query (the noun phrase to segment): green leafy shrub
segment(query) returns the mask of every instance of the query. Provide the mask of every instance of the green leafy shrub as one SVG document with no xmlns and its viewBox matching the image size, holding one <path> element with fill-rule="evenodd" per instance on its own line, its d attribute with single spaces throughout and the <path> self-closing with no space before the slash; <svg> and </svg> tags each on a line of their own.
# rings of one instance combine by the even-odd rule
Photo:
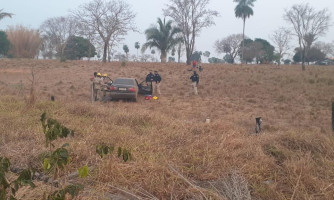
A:
<svg viewBox="0 0 334 200">
<path fill-rule="evenodd" d="M 51 142 L 55 140 L 59 137 L 60 138 L 64 138 L 70 135 L 73 136 L 74 136 L 74 131 L 60 124 L 57 120 L 49 118 L 48 120 L 46 117 L 46 113 L 44 112 L 41 116 L 41 121 L 46 140 L 46 145 L 49 146 L 47 145 L 54 147 Z"/>
<path fill-rule="evenodd" d="M 101 145 L 96 145 L 96 153 L 102 158 L 109 153 L 110 155 L 114 150 L 114 146 L 112 145 L 109 146 L 105 144 L 99 144 Z"/>
<path fill-rule="evenodd" d="M 33 170 L 29 169 L 25 169 L 19 173 L 19 174 L 18 178 L 11 182 L 8 181 L 6 177 L 6 173 L 8 173 L 10 168 L 11 163 L 10 162 L 8 158 L 4 157 L 0 157 L 0 199 L 3 200 L 8 199 L 13 200 L 17 199 L 15 197 L 17 191 L 23 186 L 28 186 L 28 185 L 34 189 L 35 185 L 32 181 L 33 174 Z"/>
<path fill-rule="evenodd" d="M 96 152 L 102 159 L 105 155 L 109 154 L 112 154 L 114 150 L 114 146 L 113 145 L 99 144 L 100 145 L 96 145 Z M 127 148 L 118 147 L 117 152 L 117 157 L 122 157 L 123 161 L 126 162 L 129 160 L 132 160 L 132 155 L 130 151 L 131 150 L 125 149 Z"/>
<path fill-rule="evenodd" d="M 61 148 L 58 148 L 50 154 L 45 156 L 43 163 L 43 169 L 47 172 L 49 173 L 53 171 L 54 173 L 58 172 L 59 169 L 64 169 L 64 165 L 65 167 L 70 161 L 70 157 L 68 151 L 65 147 L 69 145 L 68 144 L 64 144 Z"/>
<path fill-rule="evenodd" d="M 69 136 L 69 135 L 74 136 L 74 131 L 60 124 L 57 120 L 46 117 L 45 111 L 41 116 L 41 121 L 43 129 L 44 134 L 46 139 L 46 146 L 50 148 L 50 152 L 45 155 L 43 162 L 43 168 L 46 173 L 52 173 L 54 180 L 58 178 L 60 170 L 64 170 L 64 167 L 70 163 L 70 158 L 68 150 L 65 148 L 70 145 L 66 143 L 59 148 L 52 150 L 55 146 L 51 143 L 58 138 L 65 138 Z M 83 189 L 83 186 L 79 185 L 67 185 L 64 189 L 56 191 L 51 194 L 46 198 L 49 200 L 66 200 L 66 194 L 70 194 L 73 198 L 78 195 L 79 191 Z M 88 167 L 87 172 L 88 174 Z"/>
<path fill-rule="evenodd" d="M 83 188 L 83 187 L 84 186 L 76 184 L 78 185 L 70 185 L 61 190 L 56 191 L 50 195 L 48 196 L 47 200 L 65 200 L 66 198 L 66 194 L 70 194 L 73 199 L 76 195 L 77 197 L 79 193 Z"/>
</svg>

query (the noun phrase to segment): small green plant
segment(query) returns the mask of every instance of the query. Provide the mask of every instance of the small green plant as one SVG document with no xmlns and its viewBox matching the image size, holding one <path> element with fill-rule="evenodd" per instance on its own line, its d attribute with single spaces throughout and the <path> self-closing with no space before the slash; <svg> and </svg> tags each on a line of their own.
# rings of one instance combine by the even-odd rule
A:
<svg viewBox="0 0 334 200">
<path fill-rule="evenodd" d="M 99 144 L 101 145 L 96 145 L 96 153 L 102 158 L 109 153 L 110 155 L 114 150 L 114 146 L 112 145 L 109 146 L 105 144 Z"/>
<path fill-rule="evenodd" d="M 126 61 L 122 61 L 121 66 L 124 67 L 126 66 Z"/>
<path fill-rule="evenodd" d="M 99 144 L 100 145 L 96 145 L 96 152 L 102 159 L 105 155 L 109 154 L 112 154 L 114 150 L 114 146 L 113 145 Z M 123 161 L 126 162 L 129 160 L 132 160 L 132 155 L 130 151 L 131 150 L 125 149 L 127 148 L 118 147 L 117 152 L 117 156 L 120 157 L 122 156 Z"/>
<path fill-rule="evenodd" d="M 88 166 L 86 165 L 78 169 L 80 179 L 81 178 L 86 178 L 88 175 Z"/>
<path fill-rule="evenodd" d="M 10 168 L 11 163 L 10 162 L 8 158 L 4 157 L 0 157 L 0 199 L 3 200 L 7 199 L 14 200 L 15 200 L 16 193 L 22 186 L 26 186 L 28 185 L 34 189 L 35 185 L 32 181 L 33 171 L 30 169 L 26 169 L 21 172 L 20 173 L 17 179 L 11 182 L 8 181 L 6 177 L 6 173 L 8 173 Z M 10 191 L 9 192 L 9 193 L 6 192 Z"/>
<path fill-rule="evenodd" d="M 68 150 L 64 147 L 69 146 L 66 142 L 61 148 L 57 148 L 56 150 L 45 156 L 43 163 L 43 168 L 47 173 L 51 173 L 50 172 L 54 174 L 54 179 L 57 179 L 59 171 L 60 170 L 64 169 L 64 168 L 70 161 L 70 157 L 68 151 Z"/>
<path fill-rule="evenodd" d="M 67 194 L 71 195 L 72 199 L 73 198 L 79 195 L 80 190 L 83 190 L 83 186 L 81 185 L 69 185 L 64 188 L 64 189 L 56 191 L 50 195 L 48 196 L 47 200 L 65 200 Z"/>
<path fill-rule="evenodd" d="M 49 147 L 49 152 L 45 156 L 43 162 L 43 168 L 45 172 L 49 174 L 53 174 L 53 180 L 57 179 L 61 170 L 64 170 L 65 166 L 69 164 L 71 159 L 68 150 L 65 148 L 70 145 L 66 143 L 61 146 L 61 147 L 54 150 L 55 146 L 52 142 L 58 138 L 65 138 L 70 135 L 74 136 L 74 131 L 60 124 L 57 120 L 46 117 L 46 113 L 43 113 L 40 120 L 42 124 L 43 130 L 46 140 L 46 146 Z M 67 185 L 64 189 L 56 191 L 49 195 L 47 199 L 50 200 L 65 200 L 67 194 L 71 194 L 72 198 L 78 195 L 79 191 L 83 188 L 81 185 Z M 51 193 L 52 191 L 52 185 L 51 187 Z"/>
<path fill-rule="evenodd" d="M 122 149 L 120 146 L 118 149 L 118 156 L 119 158 L 121 154 L 122 155 L 123 161 L 126 162 L 129 160 L 132 160 L 132 156 L 130 152 L 130 151 L 125 148 Z M 119 153 L 120 152 L 122 153 Z"/>
<path fill-rule="evenodd" d="M 73 136 L 74 136 L 74 131 L 60 124 L 57 120 L 49 118 L 48 120 L 46 117 L 46 113 L 44 112 L 41 116 L 41 121 L 46 140 L 46 146 L 53 147 L 52 141 L 56 140 L 59 136 L 59 138 L 64 138 L 70 135 Z"/>
<path fill-rule="evenodd" d="M 120 157 L 122 153 L 122 149 L 123 148 L 119 147 L 117 152 L 117 156 Z"/>
</svg>

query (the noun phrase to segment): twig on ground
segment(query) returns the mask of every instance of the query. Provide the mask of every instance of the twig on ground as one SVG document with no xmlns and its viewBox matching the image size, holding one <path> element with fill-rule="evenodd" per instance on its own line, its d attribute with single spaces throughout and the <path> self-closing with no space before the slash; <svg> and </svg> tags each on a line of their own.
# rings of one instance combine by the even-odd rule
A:
<svg viewBox="0 0 334 200">
<path fill-rule="evenodd" d="M 297 182 L 292 195 L 290 200 L 293 200 L 294 198 L 294 196 L 299 185 L 300 179 L 301 179 L 302 169 L 301 169 Z"/>
<path fill-rule="evenodd" d="M 144 189 L 140 187 L 139 187 L 137 191 L 141 194 L 147 197 L 152 200 L 160 200 L 152 194 L 147 191 Z"/>
<path fill-rule="evenodd" d="M 186 182 L 191 186 L 200 192 L 202 195 L 206 200 L 208 199 L 204 193 L 202 192 L 202 188 L 198 187 L 200 186 L 195 185 L 192 183 L 187 179 L 179 172 L 173 167 L 169 164 L 167 164 L 170 169 L 174 172 Z"/>
<path fill-rule="evenodd" d="M 109 185 L 111 184 L 106 184 L 107 186 L 118 190 L 122 192 L 135 198 L 141 200 L 142 198 L 137 196 L 137 195 L 134 194 L 123 189 L 119 188 L 115 186 Z"/>
</svg>

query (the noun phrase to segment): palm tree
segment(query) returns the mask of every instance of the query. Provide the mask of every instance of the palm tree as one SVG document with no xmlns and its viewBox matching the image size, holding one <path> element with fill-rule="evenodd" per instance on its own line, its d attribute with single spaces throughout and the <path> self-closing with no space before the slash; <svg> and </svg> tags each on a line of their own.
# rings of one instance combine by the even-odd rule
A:
<svg viewBox="0 0 334 200">
<path fill-rule="evenodd" d="M 243 60 L 244 47 L 245 31 L 245 24 L 246 18 L 248 18 L 254 14 L 253 11 L 252 7 L 255 5 L 253 3 L 257 0 L 235 0 L 233 1 L 238 3 L 236 7 L 235 8 L 235 16 L 238 18 L 242 18 L 243 22 L 243 39 L 242 46 L 243 44 L 242 51 L 242 56 L 241 60 Z"/>
<path fill-rule="evenodd" d="M 127 45 L 123 45 L 123 49 L 126 54 L 127 57 L 128 55 L 129 49 Z"/>
<path fill-rule="evenodd" d="M 137 50 L 137 58 L 138 56 L 138 50 L 140 47 L 140 43 L 139 42 L 135 42 L 135 47 Z"/>
<path fill-rule="evenodd" d="M 157 21 L 159 25 L 159 27 L 152 27 L 148 29 L 145 31 L 147 42 L 142 45 L 142 51 L 144 52 L 148 47 L 153 48 L 151 47 L 155 47 L 161 51 L 161 62 L 164 63 L 166 62 L 167 52 L 172 49 L 175 45 L 182 41 L 182 37 L 176 35 L 181 32 L 181 29 L 180 29 L 176 27 L 172 27 L 172 22 L 170 19 L 166 24 L 165 18 L 163 22 L 159 17 Z"/>
<path fill-rule="evenodd" d="M 3 10 L 4 9 L 0 9 L 0 20 L 1 20 L 6 17 L 10 17 L 11 18 L 13 14 L 11 13 L 2 12 Z"/>
</svg>

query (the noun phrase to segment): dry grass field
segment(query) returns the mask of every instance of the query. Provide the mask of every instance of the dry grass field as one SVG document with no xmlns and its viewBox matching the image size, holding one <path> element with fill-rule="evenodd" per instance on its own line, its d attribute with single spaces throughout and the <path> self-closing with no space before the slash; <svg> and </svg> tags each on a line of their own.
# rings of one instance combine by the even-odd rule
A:
<svg viewBox="0 0 334 200">
<path fill-rule="evenodd" d="M 47 151 L 40 121 L 40 115 L 44 112 L 64 125 L 76 131 L 75 137 L 57 140 L 56 146 L 60 146 L 64 143 L 70 143 L 71 162 L 60 178 L 63 186 L 69 183 L 81 183 L 86 187 L 76 199 L 242 199 L 295 200 L 299 199 L 326 200 L 334 200 L 334 140 L 331 125 L 331 103 L 334 99 L 334 66 L 309 66 L 303 73 L 300 66 L 238 65 L 215 65 L 203 64 L 204 71 L 200 72 L 199 96 L 193 96 L 190 84 L 190 67 L 183 64 L 139 63 L 128 62 L 123 68 L 119 62 L 105 63 L 86 61 L 67 62 L 36 60 L 14 60 L 0 59 L 0 155 L 10 158 L 13 165 L 18 168 L 34 167 L 41 171 L 42 167 L 41 153 Z M 158 100 L 146 100 L 141 95 L 137 102 L 114 101 L 90 103 L 90 79 L 94 71 L 109 74 L 111 78 L 122 77 L 133 77 L 143 81 L 149 70 L 158 70 L 162 76 L 161 93 Z M 114 154 L 101 159 L 95 152 L 95 146 L 102 143 L 129 148 L 133 157 L 132 161 L 124 162 Z M 41 199 L 44 191 L 49 191 L 49 185 L 36 180 L 38 187 L 34 189 L 24 188 L 18 195 L 23 199 Z M 67 176 L 86 164 L 90 168 L 89 176 L 85 179 Z M 30 71 L 34 69 L 36 103 L 28 104 L 32 77 Z M 255 118 L 260 116 L 263 120 L 262 133 L 255 135 Z M 50 95 L 55 96 L 55 102 L 50 101 Z M 212 123 L 205 123 L 206 118 L 210 118 Z"/>
</svg>

